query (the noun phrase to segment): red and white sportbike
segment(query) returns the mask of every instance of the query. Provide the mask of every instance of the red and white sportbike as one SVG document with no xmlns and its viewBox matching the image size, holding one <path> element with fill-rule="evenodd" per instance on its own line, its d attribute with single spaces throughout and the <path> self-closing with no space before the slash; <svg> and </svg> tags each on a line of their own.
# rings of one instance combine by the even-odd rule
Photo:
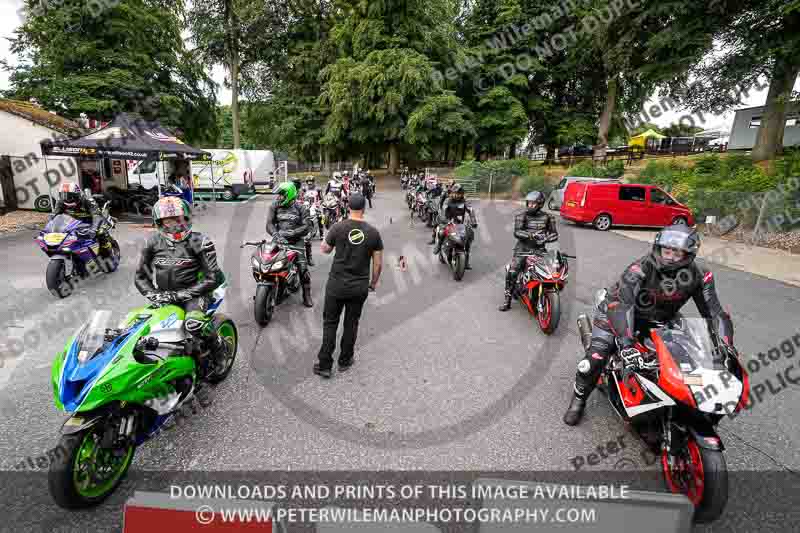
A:
<svg viewBox="0 0 800 533">
<path fill-rule="evenodd" d="M 652 323 L 649 335 L 639 336 L 638 355 L 624 359 L 617 353 L 610 357 L 598 383 L 622 421 L 630 424 L 653 452 L 660 456 L 666 484 L 671 492 L 685 494 L 695 507 L 694 522 L 712 522 L 722 514 L 728 498 L 728 477 L 723 444 L 715 429 L 724 416 L 740 411 L 746 406 L 749 396 L 749 379 L 737 352 L 719 339 L 711 319 L 679 317 L 667 323 Z M 578 325 L 585 350 L 591 338 L 591 323 L 586 314 L 578 317 Z"/>
</svg>

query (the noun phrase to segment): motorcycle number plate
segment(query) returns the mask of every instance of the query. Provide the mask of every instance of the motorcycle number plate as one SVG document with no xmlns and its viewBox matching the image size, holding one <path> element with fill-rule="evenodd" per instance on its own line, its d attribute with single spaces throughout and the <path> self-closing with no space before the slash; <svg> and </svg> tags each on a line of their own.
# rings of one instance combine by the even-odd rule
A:
<svg viewBox="0 0 800 533">
<path fill-rule="evenodd" d="M 67 420 L 64 424 L 66 426 L 79 426 L 83 424 L 84 422 L 84 418 L 76 416 Z"/>
<path fill-rule="evenodd" d="M 45 243 L 52 246 L 60 244 L 65 238 L 67 234 L 61 233 L 49 233 L 44 236 Z"/>
<path fill-rule="evenodd" d="M 686 385 L 699 386 L 703 386 L 704 382 L 702 376 L 694 376 L 684 375 L 683 381 Z"/>
</svg>

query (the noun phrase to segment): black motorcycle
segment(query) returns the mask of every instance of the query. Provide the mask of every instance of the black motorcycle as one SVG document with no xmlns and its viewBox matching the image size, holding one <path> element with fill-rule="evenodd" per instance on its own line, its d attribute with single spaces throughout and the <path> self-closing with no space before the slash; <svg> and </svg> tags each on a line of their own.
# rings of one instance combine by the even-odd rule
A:
<svg viewBox="0 0 800 533">
<path fill-rule="evenodd" d="M 442 244 L 438 255 L 441 263 L 449 265 L 453 273 L 454 280 L 458 281 L 462 280 L 465 272 L 466 262 L 466 244 L 472 236 L 472 229 L 478 227 L 477 222 L 470 225 L 465 224 L 463 219 L 459 217 L 460 218 L 449 221 L 445 226 L 441 234 Z"/>
<path fill-rule="evenodd" d="M 245 242 L 239 247 L 255 246 L 256 250 L 251 257 L 254 278 L 257 283 L 256 293 L 254 297 L 254 317 L 257 323 L 262 326 L 268 325 L 274 313 L 274 308 L 288 297 L 288 293 L 297 293 L 301 286 L 299 272 L 297 265 L 299 253 L 289 248 L 285 241 L 278 237 L 274 237 L 271 242 L 264 240 L 256 242 Z"/>
<path fill-rule="evenodd" d="M 328 193 L 325 197 L 322 204 L 322 218 L 325 229 L 327 230 L 334 224 L 339 221 L 340 217 L 341 205 L 339 200 L 335 195 Z"/>
<path fill-rule="evenodd" d="M 425 208 L 425 217 L 422 219 L 426 221 L 428 227 L 432 228 L 435 226 L 438 213 L 440 198 L 439 196 L 433 196 L 429 194 L 426 199 Z"/>
</svg>

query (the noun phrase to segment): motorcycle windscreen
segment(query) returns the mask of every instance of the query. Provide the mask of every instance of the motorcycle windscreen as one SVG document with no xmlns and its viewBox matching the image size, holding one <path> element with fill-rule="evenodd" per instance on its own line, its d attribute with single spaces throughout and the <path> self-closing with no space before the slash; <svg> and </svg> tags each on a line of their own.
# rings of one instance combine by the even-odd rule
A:
<svg viewBox="0 0 800 533">
<path fill-rule="evenodd" d="M 705 318 L 682 318 L 671 323 L 666 327 L 659 328 L 657 332 L 670 352 L 684 383 L 690 390 L 699 410 L 710 413 L 724 414 L 726 406 L 731 403 L 735 407 L 742 392 L 743 383 L 727 371 L 724 357 L 717 350 L 709 330 L 709 323 Z"/>
<path fill-rule="evenodd" d="M 724 370 L 724 360 L 716 359 L 716 349 L 713 342 L 705 318 L 681 318 L 658 330 L 659 335 L 664 342 L 682 372 L 689 373 L 700 367 L 714 370 Z"/>
<path fill-rule="evenodd" d="M 122 340 L 121 338 L 106 343 L 106 330 L 114 327 L 115 321 L 111 311 L 105 310 L 93 311 L 76 337 L 66 356 L 60 383 L 60 399 L 65 408 L 69 412 L 76 410 L 88 393 L 92 385 L 115 354 L 114 345 Z"/>
<path fill-rule="evenodd" d="M 50 221 L 47 224 L 45 228 L 45 232 L 52 233 L 68 233 L 75 227 L 80 224 L 80 221 L 66 214 L 61 214 L 56 216 Z"/>
<path fill-rule="evenodd" d="M 113 329 L 112 315 L 111 311 L 105 310 L 98 310 L 92 312 L 83 330 L 75 341 L 78 358 L 78 362 L 80 366 L 85 365 L 93 358 L 101 352 L 106 344 L 105 337 L 106 329 Z"/>
</svg>

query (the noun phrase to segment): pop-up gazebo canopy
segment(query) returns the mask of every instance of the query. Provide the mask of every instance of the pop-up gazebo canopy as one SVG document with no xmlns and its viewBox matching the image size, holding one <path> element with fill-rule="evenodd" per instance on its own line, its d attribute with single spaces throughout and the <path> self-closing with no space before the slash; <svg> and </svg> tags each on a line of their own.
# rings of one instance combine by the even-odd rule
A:
<svg viewBox="0 0 800 533">
<path fill-rule="evenodd" d="M 181 141 L 156 121 L 147 121 L 142 118 L 123 113 L 117 116 L 109 125 L 92 133 L 75 139 L 53 140 L 45 140 L 41 142 L 42 153 L 45 158 L 50 155 L 71 156 L 80 159 L 100 159 L 104 158 L 128 160 L 149 160 L 168 161 L 172 160 L 211 161 L 213 156 L 208 152 L 189 146 Z M 159 180 L 159 194 L 161 189 Z"/>
<path fill-rule="evenodd" d="M 634 136 L 629 139 L 629 146 L 637 146 L 644 147 L 646 143 L 648 138 L 661 139 L 665 138 L 665 136 L 658 133 L 651 129 L 650 129 L 638 135 Z"/>
<path fill-rule="evenodd" d="M 63 155 L 89 159 L 106 157 L 114 159 L 137 160 L 155 159 L 160 161 L 177 159 L 198 160 L 210 160 L 212 154 L 187 145 L 178 139 L 156 121 L 151 122 L 123 113 L 115 118 L 109 125 L 97 131 L 79 138 L 67 140 L 44 140 L 41 144 L 43 155 Z"/>
</svg>

